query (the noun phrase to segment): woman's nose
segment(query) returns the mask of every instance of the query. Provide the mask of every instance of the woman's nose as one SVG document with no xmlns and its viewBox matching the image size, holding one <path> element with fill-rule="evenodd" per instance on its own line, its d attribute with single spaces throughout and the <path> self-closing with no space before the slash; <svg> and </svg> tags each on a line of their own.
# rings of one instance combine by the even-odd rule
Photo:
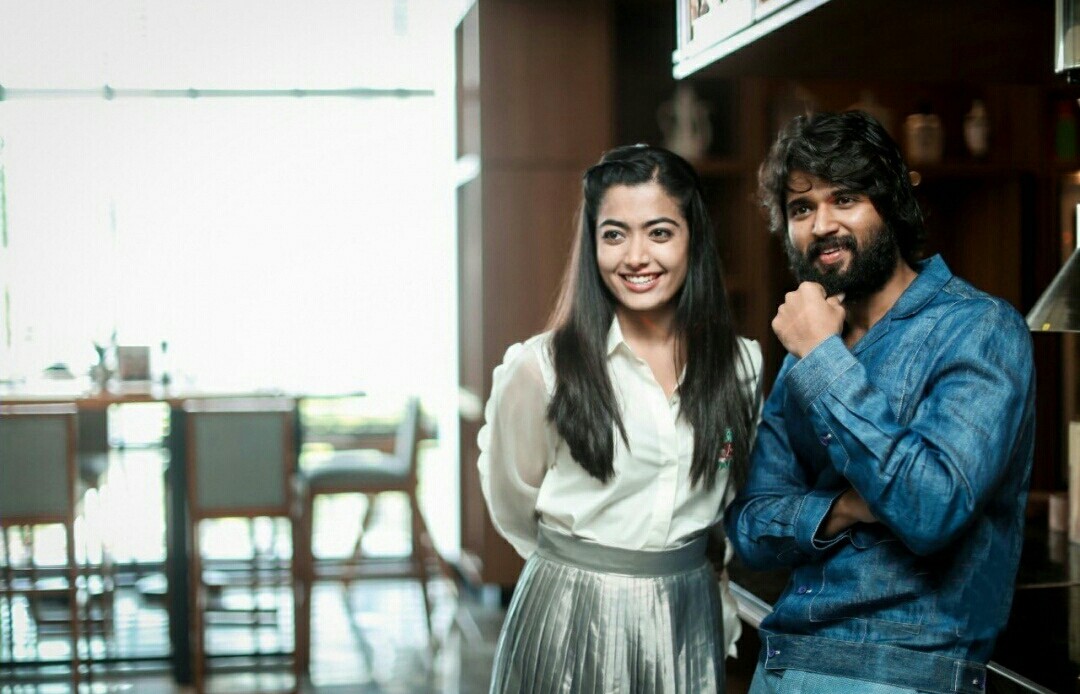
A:
<svg viewBox="0 0 1080 694">
<path fill-rule="evenodd" d="M 647 264 L 650 260 L 648 250 L 648 241 L 640 235 L 635 234 L 630 237 L 627 250 L 626 260 L 627 264 L 635 267 Z"/>
</svg>

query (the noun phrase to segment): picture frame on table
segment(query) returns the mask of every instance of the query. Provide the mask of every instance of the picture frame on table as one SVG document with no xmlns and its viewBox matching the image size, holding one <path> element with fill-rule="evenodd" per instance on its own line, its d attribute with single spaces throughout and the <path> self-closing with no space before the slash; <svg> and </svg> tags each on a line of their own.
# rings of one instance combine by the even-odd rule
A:
<svg viewBox="0 0 1080 694">
<path fill-rule="evenodd" d="M 146 346 L 123 346 L 116 347 L 117 367 L 117 375 L 121 381 L 132 382 L 151 381 L 150 365 L 150 348 Z"/>
</svg>

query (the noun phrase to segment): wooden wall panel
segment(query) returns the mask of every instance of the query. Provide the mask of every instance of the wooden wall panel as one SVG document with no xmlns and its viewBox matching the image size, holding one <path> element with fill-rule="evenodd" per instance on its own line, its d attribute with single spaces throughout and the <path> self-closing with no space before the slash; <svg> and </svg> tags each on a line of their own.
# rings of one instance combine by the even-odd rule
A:
<svg viewBox="0 0 1080 694">
<path fill-rule="evenodd" d="M 497 176 L 485 177 L 484 197 L 485 223 L 492 233 L 486 235 L 484 313 L 488 320 L 484 336 L 486 349 L 500 360 L 507 346 L 539 332 L 545 327 L 559 289 L 566 260 L 574 235 L 580 195 L 580 170 L 568 168 L 532 171 L 506 171 Z M 490 390 L 490 382 L 485 380 L 485 389 Z"/>
<path fill-rule="evenodd" d="M 482 42 L 481 59 L 483 112 L 483 155 L 486 163 L 501 162 L 528 167 L 590 162 L 600 155 L 596 147 L 610 142 L 611 44 L 608 2 L 593 0 L 504 0 L 492 3 L 480 2 Z"/>
<path fill-rule="evenodd" d="M 483 263 L 484 259 L 481 198 L 482 182 L 479 178 L 459 186 L 457 193 L 458 235 L 459 337 L 459 383 L 479 394 L 484 390 L 486 381 L 482 362 L 473 357 L 484 352 L 482 338 L 484 325 L 483 304 Z"/>
</svg>

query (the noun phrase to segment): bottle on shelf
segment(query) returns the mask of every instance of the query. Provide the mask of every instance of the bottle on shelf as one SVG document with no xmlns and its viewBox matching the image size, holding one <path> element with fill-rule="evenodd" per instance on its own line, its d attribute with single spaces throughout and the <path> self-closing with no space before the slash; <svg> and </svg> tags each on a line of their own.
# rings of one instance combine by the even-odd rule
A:
<svg viewBox="0 0 1080 694">
<path fill-rule="evenodd" d="M 847 110 L 857 110 L 862 111 L 875 118 L 892 137 L 896 138 L 894 111 L 878 101 L 874 93 L 871 90 L 865 89 L 860 92 L 859 100 L 848 107 Z"/>
<path fill-rule="evenodd" d="M 984 102 L 979 99 L 974 99 L 971 108 L 964 118 L 963 131 L 964 141 L 970 155 L 976 158 L 982 158 L 989 152 L 990 122 Z"/>
<path fill-rule="evenodd" d="M 942 124 L 939 116 L 931 111 L 929 104 L 924 102 L 919 107 L 917 112 L 909 115 L 905 120 L 905 155 L 910 165 L 932 164 L 939 163 L 942 158 L 944 146 L 944 136 Z"/>
</svg>

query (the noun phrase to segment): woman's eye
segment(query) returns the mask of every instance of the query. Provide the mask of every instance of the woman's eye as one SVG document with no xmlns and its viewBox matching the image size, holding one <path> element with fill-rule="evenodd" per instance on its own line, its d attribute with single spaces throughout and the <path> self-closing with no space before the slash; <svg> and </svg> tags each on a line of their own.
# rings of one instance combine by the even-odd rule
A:
<svg viewBox="0 0 1080 694">
<path fill-rule="evenodd" d="M 655 238 L 663 239 L 667 239 L 672 237 L 674 233 L 670 230 L 665 228 L 655 228 L 650 231 L 650 235 Z"/>
<path fill-rule="evenodd" d="M 601 238 L 604 240 L 618 240 L 621 236 L 621 232 L 615 230 L 609 229 L 601 232 Z"/>
</svg>

